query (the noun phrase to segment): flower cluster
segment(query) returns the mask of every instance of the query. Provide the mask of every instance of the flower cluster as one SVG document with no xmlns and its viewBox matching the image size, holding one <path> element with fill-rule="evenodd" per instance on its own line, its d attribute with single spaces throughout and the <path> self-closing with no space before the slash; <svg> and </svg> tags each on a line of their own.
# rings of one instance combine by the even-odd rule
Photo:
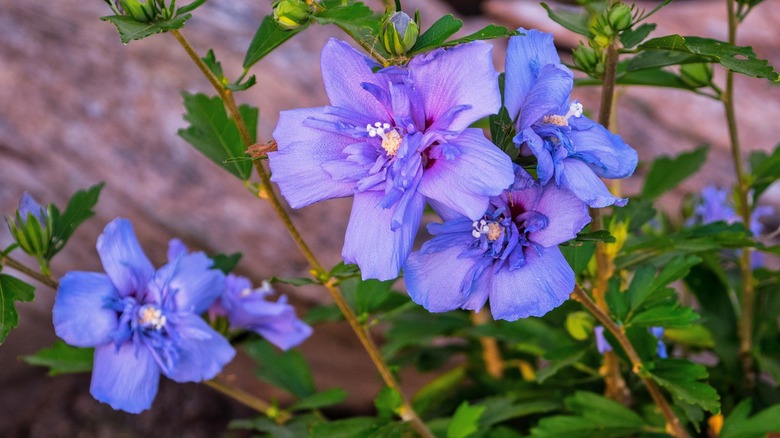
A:
<svg viewBox="0 0 780 438">
<path fill-rule="evenodd" d="M 156 271 L 138 243 L 130 222 L 125 219 L 116 219 L 108 224 L 98 240 L 97 247 L 105 273 L 83 272 L 68 272 L 60 283 L 53 310 L 53 320 L 56 334 L 70 345 L 81 347 L 95 347 L 94 362 L 90 392 L 97 400 L 110 404 L 113 408 L 135 413 L 148 409 L 156 395 L 160 373 L 177 382 L 194 382 L 214 378 L 236 353 L 228 341 L 200 316 L 214 306 L 219 306 L 234 326 L 257 331 L 282 348 L 288 348 L 298 344 L 310 334 L 310 329 L 296 318 L 291 308 L 284 303 L 262 303 L 257 299 L 248 300 L 236 299 L 232 284 L 242 288 L 250 286 L 248 280 L 225 275 L 212 267 L 213 261 L 201 252 L 188 253 L 179 240 L 172 240 L 168 252 L 168 263 Z"/>
</svg>

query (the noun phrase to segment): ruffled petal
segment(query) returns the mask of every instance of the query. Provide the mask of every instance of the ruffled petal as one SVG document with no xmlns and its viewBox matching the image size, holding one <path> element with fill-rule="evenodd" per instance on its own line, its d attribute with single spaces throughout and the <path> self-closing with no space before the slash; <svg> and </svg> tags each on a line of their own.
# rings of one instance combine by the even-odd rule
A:
<svg viewBox="0 0 780 438">
<path fill-rule="evenodd" d="M 542 67 L 549 64 L 560 64 L 560 59 L 553 42 L 553 35 L 535 30 L 526 30 L 521 28 L 517 30 L 524 34 L 510 38 L 507 51 L 505 74 L 505 105 L 510 115 L 514 120 L 518 115 L 522 105 L 534 84 Z"/>
<path fill-rule="evenodd" d="M 546 247 L 551 247 L 575 238 L 578 232 L 591 221 L 587 205 L 575 196 L 571 191 L 558 187 L 553 183 L 546 185 L 534 210 L 543 214 L 548 220 L 547 227 L 529 234 L 530 241 Z"/>
<path fill-rule="evenodd" d="M 626 206 L 628 199 L 615 197 L 587 164 L 579 160 L 571 158 L 567 158 L 562 161 L 562 169 L 560 183 L 561 186 L 570 190 L 580 199 L 593 208 L 600 208 L 612 205 L 621 206 Z"/>
<path fill-rule="evenodd" d="M 475 221 L 484 215 L 487 208 L 490 196 L 498 195 L 514 181 L 514 176 L 511 158 L 487 140 L 480 129 L 467 129 L 451 142 L 461 153 L 449 160 L 443 156 L 437 159 L 431 167 L 424 171 L 418 192 L 435 201 L 439 205 L 458 212 Z"/>
<path fill-rule="evenodd" d="M 207 310 L 210 305 L 222 294 L 225 288 L 225 275 L 217 269 L 211 269 L 214 261 L 201 252 L 196 252 L 191 254 L 180 256 L 172 262 L 162 267 L 158 272 L 155 279 L 155 285 L 168 291 L 176 304 L 176 311 L 199 314 Z"/>
<path fill-rule="evenodd" d="M 513 138 L 513 142 L 520 147 L 525 143 L 533 154 L 537 159 L 537 175 L 542 185 L 545 184 L 554 176 L 555 166 L 551 153 L 546 147 L 543 139 L 531 128 L 527 128 L 519 133 Z"/>
<path fill-rule="evenodd" d="M 105 271 L 122 297 L 135 293 L 140 294 L 144 292 L 154 273 L 154 267 L 144 253 L 135 235 L 130 220 L 118 218 L 107 224 L 103 232 L 97 239 L 97 249 Z"/>
<path fill-rule="evenodd" d="M 68 344 L 79 347 L 92 347 L 110 342 L 110 336 L 116 329 L 118 325 L 117 312 L 106 305 L 112 301 L 119 298 L 119 294 L 107 275 L 101 273 L 81 272 L 69 272 L 61 279 L 53 308 L 53 322 L 56 334 Z"/>
<path fill-rule="evenodd" d="M 442 251 L 433 253 L 420 251 L 412 253 L 404 266 L 404 277 L 409 295 L 414 302 L 421 305 L 430 312 L 444 312 L 454 310 L 462 306 L 466 297 L 464 291 L 470 290 L 471 284 L 463 285 L 466 274 L 476 262 L 472 257 L 459 257 L 465 248 L 460 246 L 451 246 Z"/>
<path fill-rule="evenodd" d="M 282 350 L 287 350 L 300 344 L 312 334 L 312 328 L 298 318 L 293 307 L 286 302 L 286 297 L 282 296 L 277 302 L 270 302 L 263 300 L 256 300 L 252 303 L 245 303 L 243 315 L 235 317 L 242 319 L 242 326 L 259 334 Z"/>
<path fill-rule="evenodd" d="M 574 156 L 587 163 L 598 176 L 606 178 L 625 178 L 632 175 L 637 165 L 638 159 L 637 152 L 623 141 L 621 137 L 612 133 L 603 126 L 583 116 L 570 119 L 571 130 L 570 137 L 575 150 Z"/>
<path fill-rule="evenodd" d="M 379 67 L 377 63 L 356 50 L 345 42 L 331 38 L 323 49 L 321 57 L 321 69 L 326 92 L 333 106 L 346 108 L 368 116 L 377 116 L 387 112 L 381 110 L 380 102 L 371 93 L 366 90 L 362 84 L 366 83 L 386 90 L 386 79 L 381 75 L 374 74 L 372 69 Z"/>
<path fill-rule="evenodd" d="M 336 181 L 322 166 L 324 162 L 335 160 L 346 160 L 347 156 L 343 151 L 345 147 L 358 141 L 352 137 L 307 126 L 304 121 L 310 117 L 327 118 L 324 107 L 286 111 L 280 113 L 279 121 L 273 135 L 278 145 L 278 151 L 267 154 L 272 174 L 271 180 L 278 184 L 283 196 L 293 208 L 299 208 L 326 199 L 344 197 L 352 195 L 355 183 L 351 181 Z"/>
<path fill-rule="evenodd" d="M 355 194 L 351 213 L 346 233 L 342 257 L 346 263 L 354 263 L 360 266 L 363 279 L 374 278 L 381 280 L 389 280 L 397 277 L 401 267 L 409 255 L 420 223 L 425 203 L 424 197 L 417 193 L 411 194 L 412 198 L 407 206 L 401 226 L 394 231 L 390 227 L 398 204 L 386 209 L 379 206 L 384 194 L 372 191 Z"/>
<path fill-rule="evenodd" d="M 531 247 L 524 247 L 524 252 L 526 263 L 522 268 L 514 270 L 502 269 L 492 275 L 492 286 L 490 294 L 490 307 L 494 318 L 511 321 L 532 316 L 540 317 L 561 304 L 568 298 L 574 288 L 574 273 L 557 247 L 535 249 Z"/>
<path fill-rule="evenodd" d="M 132 342 L 127 342 L 120 345 L 118 351 L 112 343 L 95 348 L 94 363 L 90 391 L 94 398 L 101 402 L 110 404 L 112 408 L 136 414 L 150 408 L 158 389 L 159 377 L 159 369 L 149 350 L 143 346 L 136 348 Z"/>
<path fill-rule="evenodd" d="M 493 66 L 491 45 L 478 41 L 446 49 L 439 49 L 414 57 L 408 64 L 411 79 L 423 100 L 426 120 L 429 125 L 455 106 L 468 105 L 469 109 L 458 112 L 448 127 L 452 131 L 461 131 L 477 120 L 498 112 L 502 104 L 497 79 L 498 75 Z"/>
<path fill-rule="evenodd" d="M 179 352 L 178 361 L 166 376 L 177 382 L 194 382 L 211 379 L 217 375 L 226 364 L 230 362 L 235 355 L 235 351 L 228 341 L 213 329 L 199 316 L 191 314 L 178 314 L 174 325 L 176 346 Z"/>
<path fill-rule="evenodd" d="M 549 64 L 541 67 L 537 78 L 522 104 L 517 126 L 519 132 L 530 127 L 547 115 L 554 115 L 568 102 L 573 86 L 573 74 L 566 66 L 555 64 Z M 564 114 L 557 114 L 563 116 Z"/>
</svg>

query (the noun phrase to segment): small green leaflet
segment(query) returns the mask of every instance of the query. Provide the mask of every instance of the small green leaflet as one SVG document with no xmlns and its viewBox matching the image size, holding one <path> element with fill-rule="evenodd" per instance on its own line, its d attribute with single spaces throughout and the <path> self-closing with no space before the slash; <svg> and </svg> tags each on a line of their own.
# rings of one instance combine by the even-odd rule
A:
<svg viewBox="0 0 780 438">
<path fill-rule="evenodd" d="M 479 430 L 479 421 L 486 408 L 485 406 L 470 406 L 468 402 L 464 401 L 458 408 L 454 414 L 450 423 L 447 429 L 447 438 L 466 438 Z"/>
<path fill-rule="evenodd" d="M 589 38 L 593 36 L 592 32 L 589 30 L 587 14 L 576 9 L 572 8 L 558 8 L 554 9 L 545 3 L 541 3 L 541 5 L 547 12 L 550 19 L 571 31 Z"/>
<path fill-rule="evenodd" d="M 53 376 L 63 374 L 87 372 L 91 370 L 93 365 L 93 348 L 80 348 L 70 346 L 61 341 L 56 341 L 52 347 L 40 350 L 33 355 L 23 356 L 22 359 L 29 364 L 33 365 L 42 366 L 49 368 L 48 375 Z"/>
<path fill-rule="evenodd" d="M 18 301 L 29 302 L 34 299 L 34 287 L 10 275 L 0 274 L 0 345 L 4 342 L 10 331 L 18 325 L 18 314 L 14 304 Z"/>
<path fill-rule="evenodd" d="M 101 20 L 110 22 L 116 26 L 123 44 L 127 44 L 133 40 L 139 40 L 155 34 L 177 29 L 182 28 L 187 20 L 191 18 L 191 14 L 179 15 L 166 21 L 150 22 L 145 23 L 137 21 L 131 17 L 118 15 L 101 17 Z"/>
<path fill-rule="evenodd" d="M 221 270 L 223 273 L 228 274 L 233 270 L 240 260 L 243 254 L 239 252 L 236 252 L 228 255 L 226 254 L 218 254 L 212 257 L 211 258 L 213 262 L 212 268 Z"/>
<path fill-rule="evenodd" d="M 53 205 L 51 209 L 53 228 L 52 239 L 52 243 L 45 257 L 49 260 L 64 247 L 66 243 L 78 226 L 88 219 L 95 215 L 94 207 L 97 203 L 104 184 L 102 182 L 84 190 L 80 190 L 73 194 L 66 207 L 64 212 L 60 214 L 58 209 Z"/>
<path fill-rule="evenodd" d="M 267 15 L 263 20 L 252 40 L 245 56 L 243 63 L 243 67 L 247 69 L 292 37 L 306 28 L 308 24 L 303 25 L 297 29 L 291 30 L 286 30 L 279 27 L 271 15 Z"/>
<path fill-rule="evenodd" d="M 720 410 L 719 396 L 715 389 L 708 384 L 700 381 L 709 378 L 705 366 L 682 359 L 665 359 L 655 363 L 655 367 L 650 370 L 653 379 L 660 385 L 666 388 L 674 397 L 687 403 L 699 406 L 704 409 L 717 414 Z"/>
<path fill-rule="evenodd" d="M 416 43 L 409 52 L 409 56 L 434 49 L 440 47 L 446 47 L 478 40 L 482 40 L 493 39 L 512 36 L 518 32 L 512 31 L 503 26 L 489 25 L 475 32 L 464 37 L 446 41 L 464 26 L 462 21 L 453 17 L 452 15 L 446 15 L 436 21 L 433 25 L 420 35 Z"/>
<path fill-rule="evenodd" d="M 750 417 L 752 402 L 750 399 L 746 399 L 736 406 L 726 418 L 719 435 L 719 438 L 764 438 L 771 432 L 776 432 L 780 431 L 780 405 L 774 405 Z"/>
</svg>

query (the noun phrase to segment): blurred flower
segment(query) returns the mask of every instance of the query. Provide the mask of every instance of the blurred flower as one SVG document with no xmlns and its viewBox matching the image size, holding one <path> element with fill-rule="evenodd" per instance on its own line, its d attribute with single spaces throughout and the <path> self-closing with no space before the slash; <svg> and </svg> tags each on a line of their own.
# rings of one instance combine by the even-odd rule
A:
<svg viewBox="0 0 780 438">
<path fill-rule="evenodd" d="M 543 185 L 553 178 L 556 185 L 569 189 L 591 207 L 624 206 L 628 200 L 613 196 L 599 178 L 625 178 L 632 174 L 637 164 L 637 153 L 619 137 L 583 115 L 582 104 L 569 101 L 573 83 L 573 73 L 561 63 L 553 42 L 552 35 L 535 30 L 520 29 L 523 35 L 510 38 L 506 63 L 505 92 L 505 105 L 510 115 L 516 123 L 518 133 L 514 139 L 522 155 L 535 155 L 538 161 L 537 170 L 538 177 Z"/>
<path fill-rule="evenodd" d="M 499 110 L 501 102 L 496 73 L 492 65 L 491 46 L 479 41 L 447 49 L 440 49 L 412 58 L 406 66 L 383 68 L 342 41 L 331 39 L 323 49 L 321 71 L 331 106 L 282 112 L 274 134 L 279 150 L 268 154 L 273 180 L 292 207 L 298 208 L 326 199 L 355 195 L 342 253 L 345 262 L 359 264 L 364 278 L 394 279 L 410 252 L 427 200 L 436 208 L 451 208 L 472 220 L 482 218 L 491 196 L 500 194 L 513 181 L 510 158 L 486 139 L 481 129 L 469 128 L 472 123 Z"/>
<path fill-rule="evenodd" d="M 651 327 L 647 329 L 653 336 L 657 338 L 657 356 L 662 359 L 666 359 L 668 356 L 666 345 L 663 341 L 664 331 L 664 327 Z M 606 352 L 613 351 L 612 347 L 607 340 L 604 334 L 605 327 L 599 325 L 594 328 L 594 332 L 598 351 L 602 355 Z"/>
<path fill-rule="evenodd" d="M 160 373 L 178 382 L 194 382 L 213 378 L 236 354 L 227 340 L 209 326 L 200 316 L 224 290 L 225 278 L 221 272 L 211 268 L 213 261 L 200 252 L 179 256 L 155 272 L 154 268 L 140 247 L 130 222 L 125 219 L 116 219 L 107 225 L 97 242 L 97 249 L 106 273 L 82 272 L 69 272 L 61 280 L 53 310 L 53 320 L 56 334 L 68 344 L 79 347 L 95 347 L 90 393 L 100 401 L 127 412 L 138 413 L 149 408 L 156 394 Z"/>
<path fill-rule="evenodd" d="M 570 192 L 553 184 L 541 185 L 521 168 L 517 167 L 515 184 L 498 197 L 493 197 L 484 216 L 478 220 L 456 215 L 447 216 L 443 224 L 430 224 L 427 230 L 436 237 L 423 245 L 420 251 L 411 254 L 404 268 L 406 285 L 411 298 L 431 312 L 443 312 L 460 308 L 478 311 L 489 301 L 494 319 L 515 320 L 530 316 L 541 316 L 566 301 L 574 287 L 574 273 L 558 248 L 559 244 L 574 238 L 590 220 L 587 206 Z"/>
</svg>

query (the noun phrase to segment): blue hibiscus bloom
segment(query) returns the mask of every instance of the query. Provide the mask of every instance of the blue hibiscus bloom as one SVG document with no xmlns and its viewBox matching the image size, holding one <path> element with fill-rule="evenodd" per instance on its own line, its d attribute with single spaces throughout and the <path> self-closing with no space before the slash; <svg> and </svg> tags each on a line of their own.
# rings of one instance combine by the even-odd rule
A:
<svg viewBox="0 0 780 438">
<path fill-rule="evenodd" d="M 427 200 L 436 208 L 449 208 L 473 219 L 481 218 L 487 206 L 489 197 L 500 194 L 513 180 L 511 160 L 484 136 L 482 130 L 468 127 L 474 122 L 500 110 L 500 96 L 489 44 L 475 42 L 414 57 L 405 67 L 383 68 L 343 42 L 331 39 L 324 47 L 321 58 L 323 79 L 332 106 L 282 112 L 274 134 L 279 150 L 268 155 L 273 178 L 292 207 L 297 208 L 326 199 L 355 195 L 342 253 L 344 261 L 360 265 L 363 278 L 394 279 L 410 252 Z"/>
<path fill-rule="evenodd" d="M 214 378 L 236 353 L 227 340 L 209 326 L 200 316 L 224 292 L 225 274 L 211 268 L 213 261 L 200 252 L 178 257 L 156 271 L 140 247 L 130 222 L 125 219 L 116 219 L 107 225 L 96 243 L 105 273 L 83 272 L 69 272 L 61 280 L 53 310 L 53 320 L 56 334 L 68 344 L 79 347 L 95 347 L 94 362 L 90 392 L 98 400 L 124 411 L 138 413 L 149 408 L 156 394 L 160 373 L 177 382 L 193 382 Z"/>
<path fill-rule="evenodd" d="M 582 115 L 583 109 L 581 103 L 569 101 L 573 85 L 573 73 L 561 63 L 553 42 L 552 35 L 535 30 L 520 29 L 523 35 L 510 38 L 507 54 L 505 80 L 505 105 L 517 128 L 517 134 L 514 140 L 522 155 L 535 155 L 538 161 L 537 170 L 538 177 L 543 185 L 552 179 L 560 187 L 567 188 L 591 207 L 624 206 L 628 199 L 618 198 L 611 194 L 599 177 L 615 179 L 629 177 L 637 165 L 637 152 L 601 125 Z"/>
<path fill-rule="evenodd" d="M 491 198 L 490 204 L 483 216 L 477 220 L 453 214 L 447 216 L 444 224 L 430 224 L 427 230 L 436 237 L 422 245 L 420 251 L 412 253 L 404 268 L 406 285 L 411 298 L 431 312 L 443 312 L 460 308 L 479 311 L 489 299 L 492 317 L 511 321 L 530 316 L 541 316 L 565 301 L 573 290 L 575 281 L 574 273 L 558 248 L 559 244 L 574 238 L 590 220 L 587 206 L 569 191 L 552 184 L 542 186 L 521 168 L 516 167 L 516 183 L 500 196 Z"/>
</svg>

